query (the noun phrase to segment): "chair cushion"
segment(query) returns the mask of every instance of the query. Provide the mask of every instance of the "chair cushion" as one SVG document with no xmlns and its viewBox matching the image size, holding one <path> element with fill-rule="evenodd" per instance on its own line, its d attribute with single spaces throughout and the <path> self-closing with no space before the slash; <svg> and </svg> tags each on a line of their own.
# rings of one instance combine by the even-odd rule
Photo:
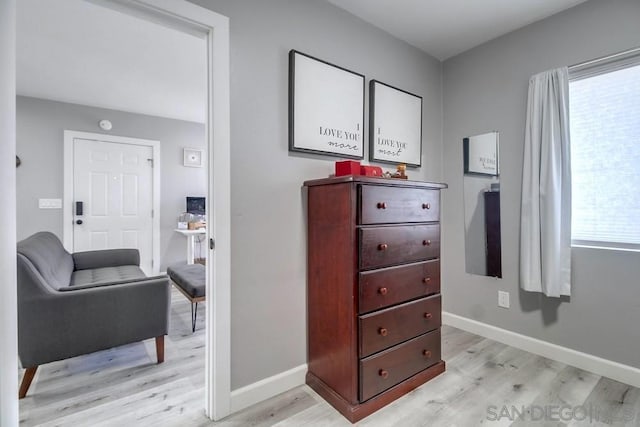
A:
<svg viewBox="0 0 640 427">
<path fill-rule="evenodd" d="M 72 273 L 74 269 L 74 262 L 71 254 L 66 251 L 57 236 L 50 232 L 39 232 L 17 243 L 17 252 L 21 254 L 31 262 L 43 278 L 45 283 L 57 290 L 63 287 L 69 286 Z"/>
<path fill-rule="evenodd" d="M 113 282 L 117 282 L 140 279 L 144 279 L 146 277 L 143 271 L 136 265 L 124 265 L 126 266 L 110 267 L 82 270 L 78 270 L 72 273 L 70 283 L 70 287 L 77 286 L 88 285 L 100 283 Z"/>
<path fill-rule="evenodd" d="M 205 266 L 201 264 L 182 264 L 180 265 L 175 265 L 167 268 L 167 274 L 175 284 L 181 288 L 193 298 L 205 296 L 206 278 Z"/>
</svg>

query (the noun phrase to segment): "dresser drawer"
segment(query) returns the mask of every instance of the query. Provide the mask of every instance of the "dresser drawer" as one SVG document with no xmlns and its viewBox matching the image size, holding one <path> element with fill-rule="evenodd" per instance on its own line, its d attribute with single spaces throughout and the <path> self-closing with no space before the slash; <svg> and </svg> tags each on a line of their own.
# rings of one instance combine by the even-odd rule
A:
<svg viewBox="0 0 640 427">
<path fill-rule="evenodd" d="M 359 316 L 359 353 L 362 358 L 422 334 L 440 327 L 441 323 L 441 299 L 439 294 L 425 298 L 365 315 Z"/>
<path fill-rule="evenodd" d="M 359 273 L 359 314 L 365 313 L 387 307 L 407 301 L 440 292 L 440 260 L 433 260 L 418 263 L 387 268 Z"/>
<path fill-rule="evenodd" d="M 439 258 L 440 248 L 440 227 L 438 223 L 428 225 L 413 225 L 359 228 L 359 265 L 361 269 L 370 269 L 430 259 Z"/>
<path fill-rule="evenodd" d="M 364 401 L 397 384 L 440 361 L 441 357 L 440 336 L 440 330 L 436 330 L 406 342 L 390 349 L 367 358 L 360 361 L 360 400 Z"/>
<path fill-rule="evenodd" d="M 439 222 L 439 191 L 419 188 L 404 188 L 368 185 L 361 185 L 360 190 L 360 200 L 359 223 L 366 224 L 417 222 Z"/>
</svg>

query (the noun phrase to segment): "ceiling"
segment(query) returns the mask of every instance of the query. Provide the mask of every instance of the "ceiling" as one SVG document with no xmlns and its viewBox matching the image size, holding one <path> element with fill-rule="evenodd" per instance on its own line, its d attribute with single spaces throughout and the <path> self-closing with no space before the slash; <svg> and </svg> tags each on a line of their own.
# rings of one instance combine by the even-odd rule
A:
<svg viewBox="0 0 640 427">
<path fill-rule="evenodd" d="M 327 0 L 335 5 L 386 31 L 396 37 L 407 42 L 440 60 L 444 60 L 463 52 L 490 40 L 574 6 L 587 0 Z"/>
<path fill-rule="evenodd" d="M 22 95 L 203 123 L 206 115 L 206 43 L 204 39 L 81 0 L 19 0 L 17 4 L 17 94 Z"/>
</svg>

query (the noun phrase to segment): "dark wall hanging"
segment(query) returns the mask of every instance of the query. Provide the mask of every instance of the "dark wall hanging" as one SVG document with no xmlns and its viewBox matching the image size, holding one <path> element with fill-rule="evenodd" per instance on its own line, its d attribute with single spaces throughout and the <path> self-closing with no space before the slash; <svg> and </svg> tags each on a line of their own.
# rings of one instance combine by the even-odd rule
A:
<svg viewBox="0 0 640 427">
<path fill-rule="evenodd" d="M 402 163 L 412 166 L 420 166 L 422 149 L 422 97 L 410 93 L 375 80 L 371 80 L 370 85 L 370 161 L 398 164 Z"/>
<path fill-rule="evenodd" d="M 363 129 L 364 125 L 364 102 L 365 80 L 364 76 L 291 49 L 289 53 L 289 150 L 359 159 L 364 157 Z"/>
</svg>

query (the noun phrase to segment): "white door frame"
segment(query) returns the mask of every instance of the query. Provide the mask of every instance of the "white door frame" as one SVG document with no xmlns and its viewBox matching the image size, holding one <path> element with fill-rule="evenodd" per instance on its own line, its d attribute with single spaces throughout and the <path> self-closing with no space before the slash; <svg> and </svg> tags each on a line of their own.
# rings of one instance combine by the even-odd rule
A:
<svg viewBox="0 0 640 427">
<path fill-rule="evenodd" d="M 17 427 L 19 418 L 18 413 L 18 391 L 17 324 L 17 290 L 15 285 L 16 279 L 16 172 L 13 159 L 16 154 L 16 104 L 15 100 L 16 92 L 16 19 L 16 0 L 1 0 L 0 5 L 0 79 L 0 187 L 4 188 L 0 193 L 0 233 L 3 237 L 0 241 L 0 427 Z"/>
<path fill-rule="evenodd" d="M 151 140 L 77 131 L 64 130 L 64 158 L 63 162 L 64 178 L 63 203 L 63 243 L 66 250 L 72 253 L 74 248 L 74 215 L 73 211 L 74 195 L 74 159 L 75 139 L 80 139 L 122 144 L 144 146 L 151 147 L 153 155 L 152 190 L 153 215 L 152 220 L 152 274 L 159 274 L 160 258 L 160 199 L 161 195 L 160 188 L 161 183 L 160 176 L 160 141 Z"/>
</svg>

